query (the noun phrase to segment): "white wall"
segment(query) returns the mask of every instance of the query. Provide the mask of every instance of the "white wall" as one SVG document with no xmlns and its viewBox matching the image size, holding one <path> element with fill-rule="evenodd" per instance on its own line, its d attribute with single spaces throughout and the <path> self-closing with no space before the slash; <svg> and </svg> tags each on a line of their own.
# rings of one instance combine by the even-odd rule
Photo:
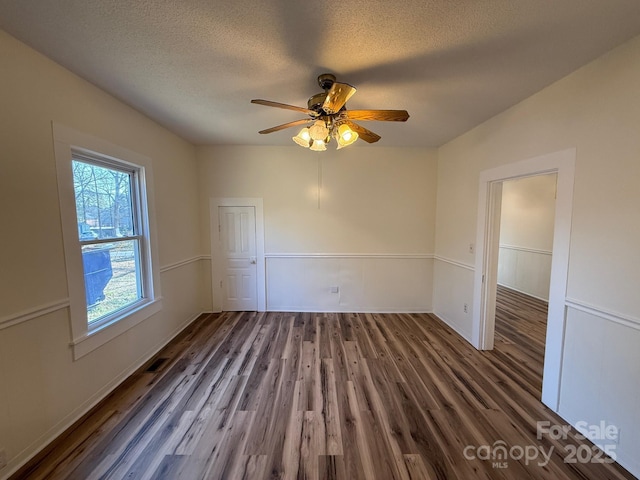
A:
<svg viewBox="0 0 640 480">
<path fill-rule="evenodd" d="M 10 465 L 0 471 L 1 479 L 46 444 L 153 353 L 203 309 L 201 286 L 204 272 L 201 257 L 195 154 L 193 147 L 142 115 L 0 31 L 0 57 L 2 61 L 0 80 L 0 333 L 0 448 L 5 448 Z M 71 360 L 68 297 L 52 136 L 52 120 L 150 157 L 153 161 L 158 239 L 164 310 L 77 361 Z"/>
<path fill-rule="evenodd" d="M 568 283 L 566 304 L 567 324 L 561 386 L 560 414 L 574 424 L 580 420 L 596 423 L 602 420 L 616 424 L 622 431 L 617 449 L 618 459 L 636 475 L 640 475 L 640 416 L 636 401 L 640 394 L 640 297 L 637 293 L 640 282 L 640 255 L 636 252 L 640 239 L 640 190 L 637 185 L 640 174 L 640 97 L 637 90 L 640 80 L 640 38 L 636 38 L 444 146 L 438 151 L 438 189 L 436 235 L 436 259 L 447 267 L 436 266 L 434 282 L 434 309 L 436 313 L 447 312 L 445 316 L 467 339 L 471 338 L 471 315 L 463 313 L 461 302 L 471 302 L 473 293 L 473 273 L 474 254 L 469 253 L 469 244 L 475 240 L 479 174 L 486 169 L 573 147 L 577 149 Z M 449 292 L 447 296 L 437 295 L 439 291 Z"/>
<path fill-rule="evenodd" d="M 502 285 L 548 302 L 551 268 L 551 261 L 555 212 L 556 174 L 549 174 L 510 180 L 503 182 L 499 248 L 498 275 L 498 284 Z"/>
<path fill-rule="evenodd" d="M 211 197 L 263 197 L 267 283 L 267 310 L 396 311 L 431 311 L 436 185 L 436 155 L 432 149 L 389 148 L 382 146 L 357 145 L 338 151 L 312 152 L 293 145 L 289 147 L 202 147 L 198 150 L 201 205 L 208 205 Z M 203 245 L 209 245 L 209 211 L 202 214 Z M 329 293 L 332 286 L 339 286 L 339 293 Z"/>
</svg>

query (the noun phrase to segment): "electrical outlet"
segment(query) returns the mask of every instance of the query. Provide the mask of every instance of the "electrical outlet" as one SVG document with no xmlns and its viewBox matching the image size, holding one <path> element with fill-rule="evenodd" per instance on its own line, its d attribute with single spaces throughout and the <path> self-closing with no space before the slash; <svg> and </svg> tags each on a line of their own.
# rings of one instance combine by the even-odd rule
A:
<svg viewBox="0 0 640 480">
<path fill-rule="evenodd" d="M 466 303 L 464 303 L 463 310 L 465 314 L 468 313 L 468 304 Z"/>
<path fill-rule="evenodd" d="M 1 469 L 7 466 L 7 460 L 6 451 L 4 448 L 0 448 L 0 469 Z"/>
</svg>

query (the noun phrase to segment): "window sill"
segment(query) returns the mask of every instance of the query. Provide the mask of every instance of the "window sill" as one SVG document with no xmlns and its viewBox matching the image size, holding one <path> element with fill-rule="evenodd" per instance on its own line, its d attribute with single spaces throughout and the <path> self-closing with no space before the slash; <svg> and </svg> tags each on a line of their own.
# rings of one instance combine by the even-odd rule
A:
<svg viewBox="0 0 640 480">
<path fill-rule="evenodd" d="M 84 335 L 73 340 L 70 344 L 72 348 L 74 361 L 79 359 L 110 341 L 158 312 L 162 309 L 162 297 L 158 297 L 154 299 L 142 304 L 137 308 L 129 312 L 124 316 L 109 323 L 89 331 Z"/>
</svg>

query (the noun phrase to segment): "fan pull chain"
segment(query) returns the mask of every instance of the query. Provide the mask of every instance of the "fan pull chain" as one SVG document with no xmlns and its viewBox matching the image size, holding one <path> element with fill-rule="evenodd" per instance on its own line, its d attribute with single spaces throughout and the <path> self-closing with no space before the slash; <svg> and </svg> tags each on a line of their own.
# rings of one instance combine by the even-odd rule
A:
<svg viewBox="0 0 640 480">
<path fill-rule="evenodd" d="M 317 197 L 317 207 L 319 210 L 321 206 L 320 204 L 321 200 L 322 182 L 322 160 L 320 157 L 318 160 L 318 176 Z"/>
</svg>

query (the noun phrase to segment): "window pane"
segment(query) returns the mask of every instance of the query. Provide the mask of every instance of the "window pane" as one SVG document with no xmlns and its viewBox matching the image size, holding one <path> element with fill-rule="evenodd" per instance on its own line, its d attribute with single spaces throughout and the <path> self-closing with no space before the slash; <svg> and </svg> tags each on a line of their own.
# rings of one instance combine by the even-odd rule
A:
<svg viewBox="0 0 640 480">
<path fill-rule="evenodd" d="M 106 239 L 132 235 L 134 230 L 132 210 L 131 177 L 130 173 L 91 164 L 74 159 L 72 163 L 73 168 L 74 186 L 79 236 L 80 240 L 85 241 L 97 238 Z"/>
<path fill-rule="evenodd" d="M 137 240 L 127 240 L 118 242 L 87 245 L 82 246 L 82 252 L 87 305 L 88 309 L 88 321 L 92 322 L 118 311 L 132 304 L 141 299 L 140 269 Z"/>
</svg>

